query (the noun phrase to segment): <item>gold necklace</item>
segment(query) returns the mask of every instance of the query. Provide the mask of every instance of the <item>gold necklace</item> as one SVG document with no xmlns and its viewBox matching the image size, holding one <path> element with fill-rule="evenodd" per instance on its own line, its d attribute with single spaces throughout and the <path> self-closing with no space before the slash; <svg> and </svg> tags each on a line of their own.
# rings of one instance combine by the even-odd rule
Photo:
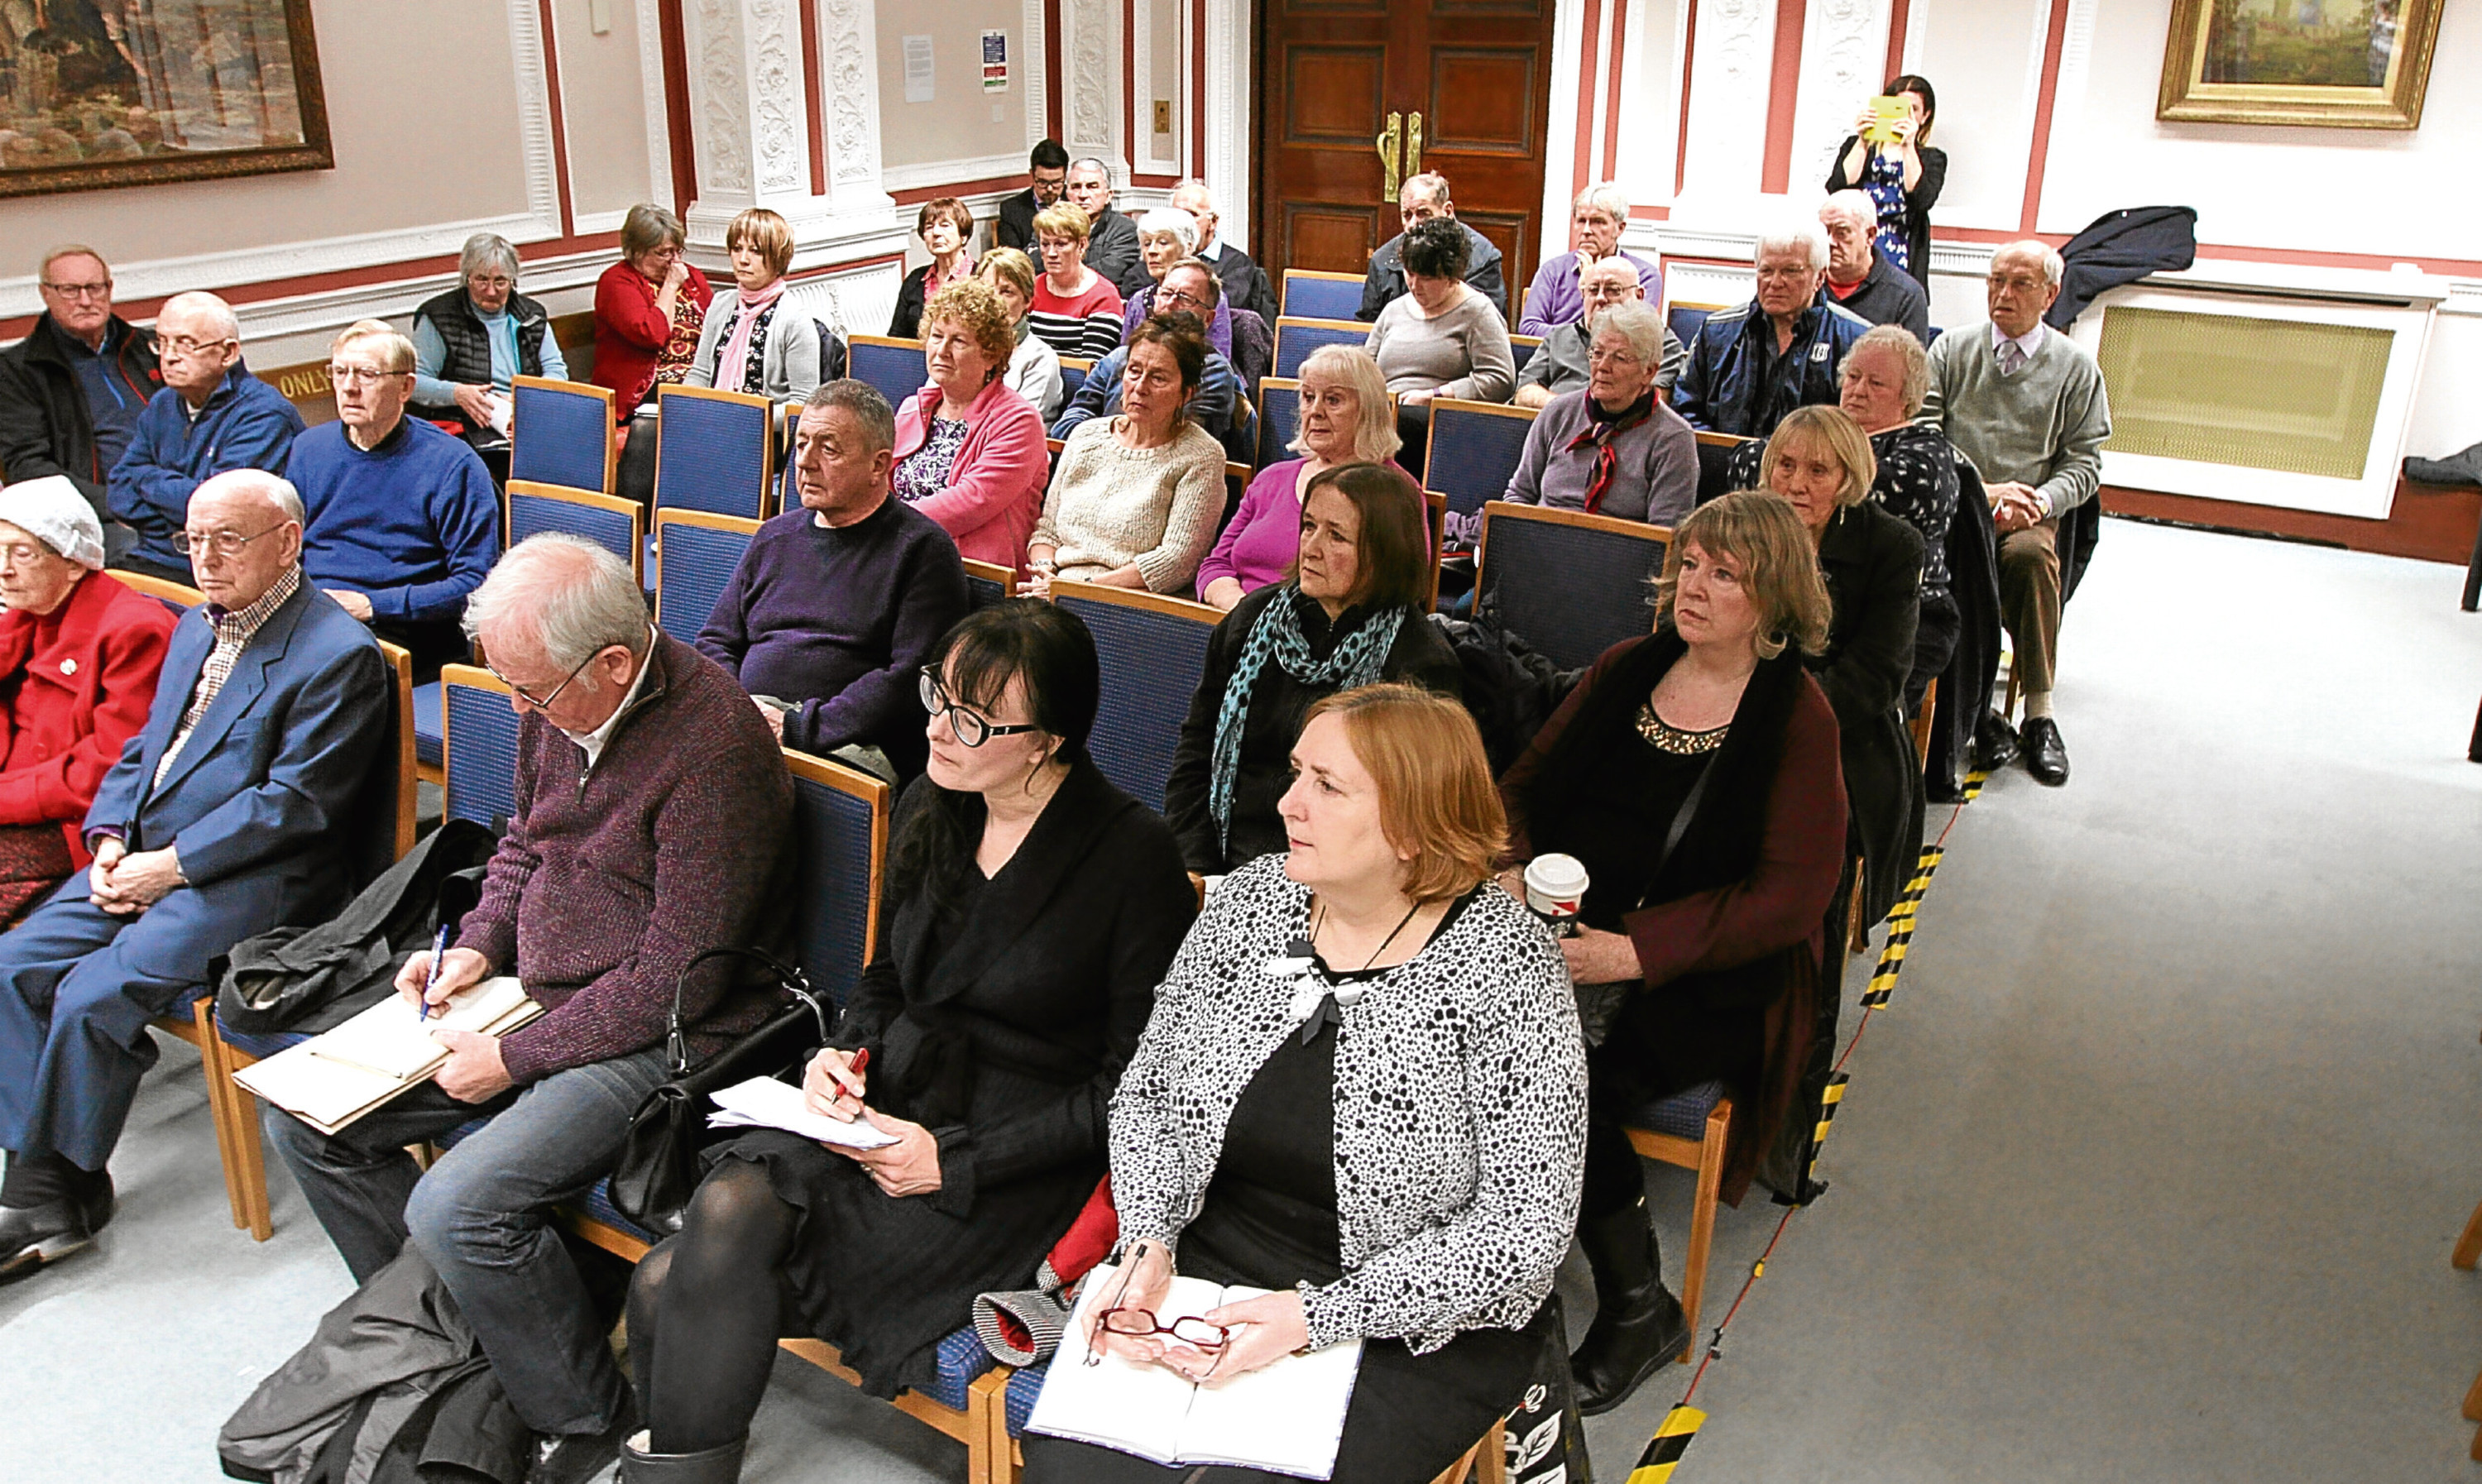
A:
<svg viewBox="0 0 2482 1484">
<path fill-rule="evenodd" d="M 1676 755 L 1696 755 L 1713 752 L 1723 744 L 1729 729 L 1729 722 L 1704 731 L 1692 731 L 1673 727 L 1658 716 L 1650 694 L 1635 717 L 1636 729 L 1643 739 L 1659 751 Z"/>
</svg>

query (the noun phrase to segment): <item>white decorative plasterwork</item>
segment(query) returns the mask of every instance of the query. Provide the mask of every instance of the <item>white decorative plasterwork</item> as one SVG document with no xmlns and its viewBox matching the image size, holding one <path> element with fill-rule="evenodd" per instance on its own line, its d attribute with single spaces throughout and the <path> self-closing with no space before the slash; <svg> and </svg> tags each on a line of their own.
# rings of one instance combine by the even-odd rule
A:
<svg viewBox="0 0 2482 1484">
<path fill-rule="evenodd" d="M 751 130 L 758 194 L 762 197 L 807 194 L 807 176 L 805 88 L 800 65 L 800 26 L 798 13 L 786 0 L 743 0 L 743 18 L 749 34 Z"/>
<path fill-rule="evenodd" d="M 1046 7 L 1043 0 L 1022 0 L 1020 8 L 1021 26 L 1017 40 L 1017 51 L 1012 59 L 1012 82 L 1020 89 L 1024 102 L 1025 141 L 1028 150 L 1049 135 L 1048 113 L 1049 83 L 1046 45 Z"/>
<path fill-rule="evenodd" d="M 1793 198 L 1804 200 L 1818 194 L 1834 163 L 1835 148 L 1853 129 L 1854 119 L 1863 101 L 1875 94 L 1881 83 L 1889 16 L 1888 0 L 1811 0 L 1806 13 L 1794 132 L 1790 150 L 1787 188 Z"/>
<path fill-rule="evenodd" d="M 1250 100 L 1251 8 L 1246 0 L 1207 0 L 1205 21 L 1205 71 L 1202 97 L 1198 101 L 1205 121 L 1205 157 L 1195 166 L 1216 198 L 1219 234 L 1226 240 L 1250 248 L 1251 206 Z"/>
<path fill-rule="evenodd" d="M 673 201 L 674 183 L 673 178 L 669 110 L 666 101 L 659 0 L 635 0 L 634 9 L 647 138 L 650 200 L 669 205 Z"/>
<path fill-rule="evenodd" d="M 1700 0 L 1696 50 L 1692 65 L 1688 130 L 1688 167 L 1681 199 L 1730 201 L 1756 196 L 1762 176 L 1772 68 L 1775 0 Z"/>
<path fill-rule="evenodd" d="M 1072 157 L 1097 156 L 1111 165 L 1116 185 L 1126 185 L 1128 171 L 1122 145 L 1120 7 L 1109 0 L 1065 0 L 1062 9 L 1066 79 L 1065 124 L 1068 136 L 1063 142 Z"/>
<path fill-rule="evenodd" d="M 532 216 L 550 225 L 553 236 L 560 233 L 559 187 L 553 139 L 550 92 L 540 9 L 528 0 L 511 0 L 507 8 L 513 62 L 515 76 L 519 147 L 526 162 L 527 209 Z"/>
<path fill-rule="evenodd" d="M 820 0 L 821 70 L 825 107 L 822 122 L 831 196 L 836 212 L 885 208 L 888 204 L 883 173 L 879 121 L 879 92 L 874 7 L 865 0 Z"/>
<path fill-rule="evenodd" d="M 702 203 L 710 197 L 746 198 L 752 186 L 743 50 L 737 0 L 699 0 L 683 13 L 687 35 L 699 185 Z"/>
</svg>

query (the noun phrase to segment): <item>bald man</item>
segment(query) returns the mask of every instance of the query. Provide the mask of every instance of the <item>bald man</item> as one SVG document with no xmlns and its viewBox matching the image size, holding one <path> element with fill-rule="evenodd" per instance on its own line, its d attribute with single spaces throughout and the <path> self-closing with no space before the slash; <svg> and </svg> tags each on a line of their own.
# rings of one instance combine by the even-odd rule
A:
<svg viewBox="0 0 2482 1484">
<path fill-rule="evenodd" d="M 138 533 L 135 544 L 115 566 L 184 583 L 192 581 L 191 565 L 173 545 L 193 492 L 207 479 L 236 469 L 282 470 L 293 439 L 306 426 L 298 411 L 277 389 L 251 375 L 243 362 L 237 320 L 227 304 L 212 294 L 192 292 L 167 300 L 156 319 L 156 339 L 163 384 L 141 413 L 130 445 L 111 471 L 107 493 L 111 516 Z"/>
<path fill-rule="evenodd" d="M 1819 217 L 1830 240 L 1827 275 L 1818 294 L 1818 303 L 1833 303 L 1875 325 L 1899 325 L 1926 346 L 1930 343 L 1927 291 L 1910 275 L 1893 267 L 1875 248 L 1876 207 L 1864 193 L 1855 190 L 1834 193 L 1820 206 Z"/>
</svg>

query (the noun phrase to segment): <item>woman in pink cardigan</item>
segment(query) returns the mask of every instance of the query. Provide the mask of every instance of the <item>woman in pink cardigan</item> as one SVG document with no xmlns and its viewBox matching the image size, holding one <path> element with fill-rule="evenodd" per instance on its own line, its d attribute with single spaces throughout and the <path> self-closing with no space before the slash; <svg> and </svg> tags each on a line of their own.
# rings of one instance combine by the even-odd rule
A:
<svg viewBox="0 0 2482 1484">
<path fill-rule="evenodd" d="M 998 296 L 981 280 L 954 281 L 935 295 L 923 313 L 922 328 L 930 384 L 898 408 L 893 491 L 949 532 L 963 557 L 1018 570 L 1025 565 L 1027 541 L 1038 519 L 1049 472 L 1044 430 L 1039 411 L 1003 380 L 1017 340 L 1014 323 Z"/>
</svg>

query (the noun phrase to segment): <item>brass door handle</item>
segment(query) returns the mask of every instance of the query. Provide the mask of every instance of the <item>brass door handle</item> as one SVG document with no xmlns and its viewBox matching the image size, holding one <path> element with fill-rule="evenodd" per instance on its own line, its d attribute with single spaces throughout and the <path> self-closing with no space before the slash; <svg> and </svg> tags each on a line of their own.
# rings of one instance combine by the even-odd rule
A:
<svg viewBox="0 0 2482 1484">
<path fill-rule="evenodd" d="M 1423 116 L 1418 110 L 1409 116 L 1404 155 L 1404 174 L 1409 177 L 1422 173 Z"/>
<path fill-rule="evenodd" d="M 1392 202 L 1399 195 L 1399 146 L 1402 136 L 1403 115 L 1399 112 L 1389 112 L 1386 129 L 1376 137 L 1375 145 L 1383 164 L 1385 183 L 1384 199 Z"/>
</svg>

